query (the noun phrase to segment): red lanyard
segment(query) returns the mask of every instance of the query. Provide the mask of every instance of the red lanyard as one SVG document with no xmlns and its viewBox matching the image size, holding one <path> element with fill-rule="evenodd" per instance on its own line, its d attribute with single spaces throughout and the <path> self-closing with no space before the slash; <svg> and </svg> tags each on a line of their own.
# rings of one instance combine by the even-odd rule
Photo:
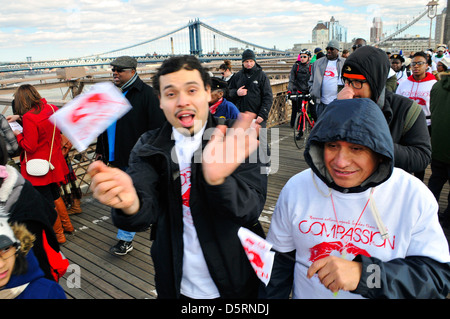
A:
<svg viewBox="0 0 450 319">
<path fill-rule="evenodd" d="M 372 189 L 369 198 L 366 203 L 355 225 L 358 225 L 360 220 L 368 205 L 371 199 L 374 189 L 373 187 Z M 332 193 L 331 192 L 330 196 L 332 204 L 333 210 L 335 216 L 337 227 L 338 228 L 339 228 L 339 224 L 336 211 L 334 202 Z M 335 230 L 338 231 L 338 230 L 339 229 Z"/>
</svg>

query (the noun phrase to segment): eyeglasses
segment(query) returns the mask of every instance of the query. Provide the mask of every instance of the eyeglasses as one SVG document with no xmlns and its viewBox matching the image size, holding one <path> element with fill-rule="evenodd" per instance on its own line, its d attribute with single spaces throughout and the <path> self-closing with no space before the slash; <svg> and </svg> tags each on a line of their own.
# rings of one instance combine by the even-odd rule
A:
<svg viewBox="0 0 450 319">
<path fill-rule="evenodd" d="M 5 261 L 9 258 L 16 254 L 16 250 L 14 245 L 7 247 L 0 250 L 0 258 L 4 260 Z"/>
<path fill-rule="evenodd" d="M 301 56 L 301 58 L 308 58 L 308 56 Z"/>
<path fill-rule="evenodd" d="M 327 46 L 326 51 L 329 51 L 338 50 L 332 47 L 328 47 Z"/>
<path fill-rule="evenodd" d="M 346 83 L 350 85 L 354 88 L 356 89 L 360 89 L 364 86 L 362 85 L 368 81 L 366 80 L 352 80 L 343 77 L 342 80 Z"/>
<path fill-rule="evenodd" d="M 122 68 L 114 67 L 116 68 L 112 68 L 111 71 L 114 72 L 122 73 L 123 72 L 126 70 L 130 70 L 133 68 Z"/>
<path fill-rule="evenodd" d="M 425 62 L 422 61 L 418 62 L 411 62 L 411 66 L 413 66 L 413 67 L 417 65 L 421 66 L 427 63 Z"/>
<path fill-rule="evenodd" d="M 365 45 L 361 44 L 356 44 L 358 45 L 353 45 L 352 48 L 353 50 L 357 50 L 356 49 L 361 47 Z"/>
</svg>

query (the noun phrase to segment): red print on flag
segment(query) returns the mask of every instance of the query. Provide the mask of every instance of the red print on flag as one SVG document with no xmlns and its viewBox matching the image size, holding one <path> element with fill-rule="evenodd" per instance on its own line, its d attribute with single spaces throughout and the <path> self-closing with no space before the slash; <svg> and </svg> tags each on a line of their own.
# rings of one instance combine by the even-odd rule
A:
<svg viewBox="0 0 450 319">
<path fill-rule="evenodd" d="M 249 261 L 255 272 L 257 276 L 261 281 L 267 285 L 270 279 L 271 275 L 272 268 L 274 260 L 274 253 L 275 252 L 271 251 L 272 245 L 262 238 L 249 230 L 245 228 L 241 227 L 238 232 L 238 236 L 240 240 Z"/>
<path fill-rule="evenodd" d="M 92 141 L 93 141 L 112 124 L 128 112 L 132 108 L 128 101 L 118 89 L 111 82 L 102 82 L 94 85 L 89 91 L 78 96 L 66 104 L 54 114 L 50 117 L 50 121 L 56 124 L 59 129 L 63 132 L 80 152 L 86 149 Z"/>
<path fill-rule="evenodd" d="M 334 242 L 323 242 L 314 246 L 314 247 L 310 248 L 310 254 L 311 252 L 310 259 L 308 259 L 312 262 L 316 262 L 315 261 L 331 255 L 335 251 L 342 255 L 343 253 L 350 254 L 355 256 L 358 255 L 362 255 L 370 257 L 370 254 L 365 250 L 358 247 L 351 243 L 347 243 L 344 247 L 344 244 L 338 241 Z"/>
</svg>

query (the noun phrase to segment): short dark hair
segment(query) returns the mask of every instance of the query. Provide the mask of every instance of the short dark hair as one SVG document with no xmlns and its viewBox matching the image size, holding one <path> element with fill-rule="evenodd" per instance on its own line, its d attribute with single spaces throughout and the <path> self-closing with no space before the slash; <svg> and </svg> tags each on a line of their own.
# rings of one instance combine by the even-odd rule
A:
<svg viewBox="0 0 450 319">
<path fill-rule="evenodd" d="M 182 69 L 189 70 L 198 70 L 204 83 L 205 88 L 211 87 L 211 80 L 209 75 L 206 69 L 202 66 L 200 62 L 195 56 L 189 55 L 185 55 L 179 56 L 172 57 L 164 61 L 160 68 L 158 68 L 157 72 L 152 80 L 154 90 L 159 94 L 160 92 L 160 86 L 159 79 L 161 76 L 176 72 Z"/>
<path fill-rule="evenodd" d="M 412 57 L 413 58 L 418 57 L 422 57 L 427 61 L 428 61 L 428 57 L 426 53 L 422 51 L 418 51 L 420 52 L 416 52 Z"/>
</svg>

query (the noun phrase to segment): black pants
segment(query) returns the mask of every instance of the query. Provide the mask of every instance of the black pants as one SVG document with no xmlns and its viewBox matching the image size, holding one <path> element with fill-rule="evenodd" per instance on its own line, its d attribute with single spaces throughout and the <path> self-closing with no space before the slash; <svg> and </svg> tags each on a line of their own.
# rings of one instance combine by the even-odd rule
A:
<svg viewBox="0 0 450 319">
<path fill-rule="evenodd" d="M 50 183 L 52 184 L 41 186 L 34 186 L 35 189 L 45 197 L 50 204 L 54 207 L 54 201 L 58 199 L 60 196 L 60 194 L 58 186 L 56 183 Z"/>
<path fill-rule="evenodd" d="M 428 183 L 428 187 L 431 191 L 435 197 L 438 202 L 439 200 L 440 194 L 445 183 L 449 182 L 450 185 L 450 164 L 448 164 L 432 159 L 431 164 L 431 170 L 432 172 Z M 450 192 L 447 201 L 447 207 L 443 214 L 446 219 L 450 219 L 449 202 L 450 204 Z"/>
</svg>

